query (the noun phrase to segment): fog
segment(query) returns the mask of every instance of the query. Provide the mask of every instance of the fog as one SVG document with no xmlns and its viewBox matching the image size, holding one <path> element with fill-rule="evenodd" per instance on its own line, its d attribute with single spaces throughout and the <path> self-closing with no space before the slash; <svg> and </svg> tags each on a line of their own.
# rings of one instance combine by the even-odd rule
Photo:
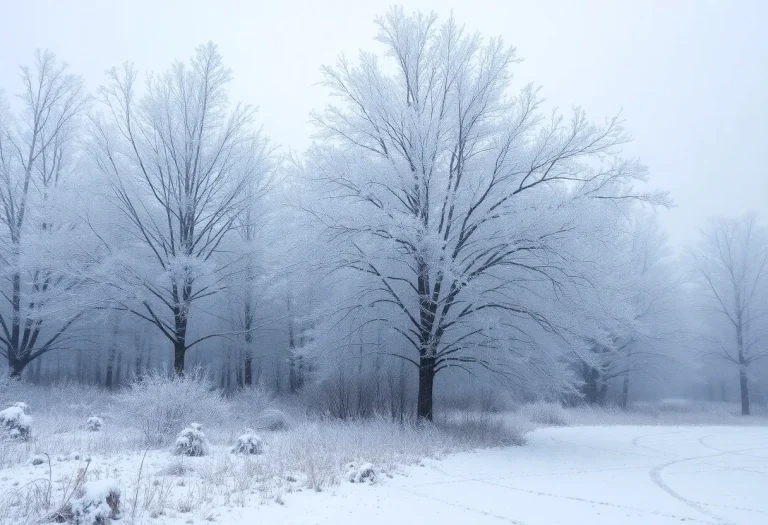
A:
<svg viewBox="0 0 768 525">
<path fill-rule="evenodd" d="M 428 2 L 417 0 L 405 6 L 411 9 L 433 10 L 443 18 L 453 12 L 458 22 L 488 37 L 499 36 L 516 47 L 524 62 L 516 68 L 517 83 L 536 82 L 551 104 L 564 108 L 582 104 L 592 119 L 599 121 L 620 111 L 635 139 L 631 149 L 651 168 L 651 182 L 672 192 L 678 208 L 662 215 L 674 243 L 692 243 L 696 228 L 710 215 L 738 215 L 749 209 L 765 214 L 768 183 L 760 153 L 768 138 L 764 121 L 768 106 L 768 69 L 764 64 L 768 43 L 762 32 L 768 8 L 762 1 L 611 2 L 606 0 L 583 3 L 564 1 L 525 2 L 463 1 Z M 103 71 L 129 59 L 140 71 L 163 70 L 174 60 L 186 58 L 197 45 L 209 41 L 216 43 L 234 73 L 231 98 L 259 105 L 259 119 L 272 139 L 283 147 L 301 151 L 312 139 L 307 115 L 327 103 L 326 92 L 319 86 L 321 65 L 334 63 L 339 52 L 354 58 L 360 49 L 375 49 L 373 19 L 391 4 L 385 1 L 355 2 L 342 1 L 257 3 L 251 2 L 139 2 L 111 5 L 96 1 L 84 1 L 71 5 L 53 1 L 16 2 L 6 7 L 0 25 L 0 85 L 9 93 L 16 93 L 18 64 L 28 62 L 34 48 L 48 48 L 72 65 L 72 70 L 83 76 L 90 90 L 104 83 Z"/>
<path fill-rule="evenodd" d="M 435 387 L 449 397 L 487 387 L 513 397 L 628 404 L 633 400 L 681 397 L 734 400 L 765 402 L 766 241 L 764 227 L 768 181 L 761 155 L 768 138 L 764 120 L 768 106 L 764 2 L 409 2 L 404 12 L 435 12 L 435 29 L 453 16 L 456 25 L 517 49 L 497 64 L 505 76 L 490 102 L 521 127 L 513 139 L 494 112 L 473 147 L 492 141 L 481 157 L 467 157 L 473 177 L 466 187 L 445 191 L 438 180 L 455 180 L 446 135 L 430 136 L 426 121 L 407 123 L 435 156 L 437 175 L 421 181 L 434 200 L 421 211 L 438 214 L 439 202 L 452 203 L 471 227 L 474 213 L 488 206 L 478 247 L 459 257 L 467 241 L 445 222 L 413 224 L 422 213 L 402 182 L 404 158 L 390 157 L 396 136 L 366 142 L 388 126 L 405 126 L 394 113 L 414 103 L 397 85 L 408 67 L 391 60 L 391 53 L 411 53 L 414 43 L 374 40 L 388 2 L 328 2 L 130 2 L 19 2 L 6 6 L 0 24 L 0 83 L 9 109 L 4 112 L 3 353 L 13 373 L 44 382 L 65 377 L 117 387 L 158 368 L 202 365 L 225 390 L 260 381 L 281 394 L 330 383 L 339 365 L 356 381 L 397 382 L 417 401 L 443 363 L 446 378 Z M 190 161 L 171 145 L 183 136 L 179 121 L 211 135 L 183 139 L 202 146 L 209 171 L 199 181 L 199 214 L 183 218 L 191 195 L 180 196 L 182 183 L 164 170 Z M 63 127 L 34 132 L 35 94 L 25 100 L 18 65 L 30 65 L 31 86 L 40 75 L 68 97 L 51 110 Z M 220 66 L 212 123 L 186 111 L 171 94 L 200 88 L 199 64 L 207 60 Z M 378 55 L 386 77 L 372 82 L 338 65 L 338 57 L 376 69 L 360 50 Z M 34 66 L 36 48 L 50 50 L 77 78 L 50 77 L 59 65 L 50 56 Z M 482 84 L 479 53 L 458 74 Z M 224 97 L 255 106 L 225 120 Z M 188 80 L 163 75 L 175 61 L 188 62 Z M 536 192 L 508 209 L 503 206 L 535 179 Z M 448 86 L 445 94 L 459 109 L 471 95 Z M 501 183 L 487 170 L 492 163 L 511 171 Z M 394 22 L 392 33 L 417 34 L 419 30 Z M 384 112 L 358 122 L 362 108 Z M 485 186 L 497 204 L 478 199 Z M 431 418 L 431 399 L 418 415 Z M 388 173 L 376 155 L 394 163 Z M 564 140 L 560 157 L 549 150 Z"/>
</svg>

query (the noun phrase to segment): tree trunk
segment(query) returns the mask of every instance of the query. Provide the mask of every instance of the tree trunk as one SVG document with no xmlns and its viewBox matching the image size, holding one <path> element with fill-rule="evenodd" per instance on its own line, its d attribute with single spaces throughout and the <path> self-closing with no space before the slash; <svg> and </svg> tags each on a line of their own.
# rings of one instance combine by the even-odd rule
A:
<svg viewBox="0 0 768 525">
<path fill-rule="evenodd" d="M 741 405 L 741 411 L 742 415 L 750 415 L 750 404 L 748 386 L 748 381 L 746 371 L 742 368 L 740 371 L 740 383 Z"/>
<path fill-rule="evenodd" d="M 248 387 L 253 384 L 252 361 L 252 316 L 253 318 L 250 295 L 246 298 L 244 317 L 245 325 L 245 331 L 244 335 L 245 345 L 244 351 L 245 355 L 244 362 L 244 384 Z M 249 286 L 251 284 L 249 280 Z M 250 294 L 250 290 L 247 292 Z"/>
<path fill-rule="evenodd" d="M 629 370 L 627 370 L 624 375 L 623 381 L 622 394 L 620 405 L 622 409 L 627 409 L 628 405 L 629 393 L 629 385 L 630 379 L 629 374 Z"/>
<path fill-rule="evenodd" d="M 7 346 L 8 361 L 11 377 L 19 379 L 27 363 L 23 358 L 20 347 L 21 323 L 21 276 L 18 272 L 14 272 L 12 279 L 12 321 L 11 336 Z M 18 259 L 18 247 L 16 247 L 16 256 Z"/>
<path fill-rule="evenodd" d="M 419 367 L 419 379 L 417 409 L 417 421 L 432 421 L 433 417 L 433 391 L 435 372 L 435 357 L 421 357 Z"/>
<path fill-rule="evenodd" d="M 135 360 L 134 367 L 134 374 L 137 381 L 141 381 L 143 376 L 143 361 L 141 353 L 137 353 Z"/>
<path fill-rule="evenodd" d="M 749 415 L 750 413 L 747 373 L 747 361 L 745 360 L 743 338 L 744 324 L 741 310 L 737 310 L 737 321 L 736 330 L 738 351 L 741 406 L 741 411 L 742 415 Z M 739 296 L 737 293 L 737 304 L 739 304 Z"/>
<path fill-rule="evenodd" d="M 42 372 L 42 361 L 43 359 L 41 355 L 36 361 L 35 365 L 34 374 L 34 380 L 35 384 L 39 384 L 41 380 Z"/>
<path fill-rule="evenodd" d="M 291 394 L 295 394 L 298 388 L 297 386 L 296 361 L 295 363 L 296 357 L 291 353 L 289 360 L 289 390 Z"/>
<path fill-rule="evenodd" d="M 188 324 L 188 318 L 191 306 L 192 284 L 191 278 L 187 277 L 180 291 L 175 283 L 172 288 L 172 293 L 174 301 L 174 331 L 173 335 L 174 351 L 174 374 L 177 376 L 183 376 L 185 367 L 186 339 Z"/>
<path fill-rule="evenodd" d="M 122 369 L 122 351 L 118 349 L 117 355 L 117 359 L 115 368 L 115 372 L 113 380 L 113 386 L 119 387 L 121 383 Z"/>
<path fill-rule="evenodd" d="M 244 385 L 249 388 L 253 383 L 252 361 L 252 357 L 250 351 L 246 349 L 246 353 L 244 361 Z"/>
<path fill-rule="evenodd" d="M 27 363 L 24 360 L 18 359 L 10 354 L 9 355 L 9 360 L 10 376 L 13 378 L 20 379 L 23 371 Z"/>
<path fill-rule="evenodd" d="M 113 389 L 113 374 L 116 356 L 116 344 L 114 338 L 109 349 L 109 353 L 107 362 L 105 384 L 106 389 Z"/>
<path fill-rule="evenodd" d="M 111 390 L 113 387 L 113 361 L 114 357 L 110 356 L 110 360 L 108 362 L 106 371 L 105 386 L 106 388 Z"/>
<path fill-rule="evenodd" d="M 292 309 L 292 299 L 290 293 L 287 298 L 288 324 L 288 336 L 289 358 L 289 389 L 292 394 L 296 393 L 298 383 L 296 371 L 296 359 L 295 350 L 296 344 L 294 327 Z"/>
<path fill-rule="evenodd" d="M 179 340 L 177 339 L 174 343 L 174 374 L 177 376 L 183 376 L 184 374 L 186 345 L 184 340 Z"/>
</svg>

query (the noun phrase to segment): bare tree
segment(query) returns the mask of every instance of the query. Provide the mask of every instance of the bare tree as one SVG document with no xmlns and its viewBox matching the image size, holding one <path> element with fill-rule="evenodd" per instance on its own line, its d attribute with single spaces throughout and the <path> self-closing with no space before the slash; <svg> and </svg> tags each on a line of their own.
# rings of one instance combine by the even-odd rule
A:
<svg viewBox="0 0 768 525">
<path fill-rule="evenodd" d="M 253 179 L 263 172 L 263 139 L 251 126 L 255 109 L 239 103 L 230 109 L 226 91 L 231 76 L 215 46 L 210 43 L 198 48 L 190 64 L 176 63 L 165 74 L 148 77 L 145 96 L 139 98 L 136 85 L 137 74 L 131 65 L 108 72 L 110 83 L 100 90 L 100 98 L 106 108 L 106 118 L 95 119 L 92 153 L 98 170 L 109 177 L 117 205 L 127 219 L 129 238 L 140 252 L 123 257 L 120 272 L 122 279 L 114 285 L 129 294 L 122 307 L 156 327 L 173 345 L 175 374 L 183 374 L 186 350 L 222 332 L 208 333 L 188 341 L 190 315 L 193 304 L 222 290 L 238 265 L 220 257 L 224 239 L 238 227 L 238 220 L 248 207 Z M 141 268 L 128 259 L 145 256 L 155 263 L 149 268 Z"/>
<path fill-rule="evenodd" d="M 5 302 L 0 314 L 2 355 L 7 358 L 12 376 L 19 376 L 27 364 L 49 351 L 67 345 L 66 336 L 84 311 L 73 292 L 82 282 L 74 270 L 76 257 L 66 248 L 72 246 L 76 232 L 71 223 L 57 213 L 58 195 L 72 169 L 74 131 L 87 100 L 80 77 L 74 75 L 48 51 L 37 51 L 33 68 L 21 67 L 21 74 L 24 90 L 20 95 L 22 112 L 17 116 L 11 115 L 0 98 L 0 220 L 3 230 L 0 240 L 0 261 L 3 273 L 2 295 Z"/>
<path fill-rule="evenodd" d="M 749 369 L 755 362 L 768 354 L 762 346 L 760 337 L 764 322 L 758 323 L 768 312 L 768 237 L 765 230 L 759 226 L 756 215 L 748 214 L 739 220 L 719 218 L 710 219 L 701 233 L 701 240 L 697 249 L 692 252 L 696 277 L 708 299 L 707 306 L 733 329 L 733 338 L 725 341 L 716 336 L 710 340 L 718 347 L 717 354 L 738 367 L 742 415 L 750 415 Z"/>
<path fill-rule="evenodd" d="M 236 250 L 242 256 L 242 271 L 236 287 L 236 294 L 241 304 L 241 314 L 238 319 L 242 333 L 242 364 L 244 386 L 253 385 L 253 335 L 256 328 L 258 299 L 260 294 L 258 288 L 263 288 L 263 282 L 260 278 L 264 273 L 259 264 L 259 257 L 266 248 L 263 243 L 262 229 L 267 221 L 264 198 L 271 186 L 272 178 L 270 174 L 274 168 L 271 158 L 273 153 L 272 149 L 268 148 L 267 141 L 263 140 L 257 143 L 259 150 L 253 152 L 254 158 L 259 159 L 260 166 L 251 176 L 244 190 L 247 198 L 244 208 L 235 224 L 238 235 L 237 243 L 241 249 Z"/>
<path fill-rule="evenodd" d="M 342 58 L 337 67 L 324 69 L 326 83 L 340 104 L 315 117 L 326 143 L 315 150 L 307 169 L 323 193 L 312 210 L 344 248 L 337 267 L 356 270 L 369 277 L 370 285 L 356 295 L 359 316 L 386 325 L 397 332 L 413 353 L 396 354 L 417 367 L 419 376 L 417 417 L 429 420 L 433 414 L 434 376 L 446 368 L 476 366 L 505 372 L 494 357 L 515 346 L 534 344 L 528 325 L 551 334 L 563 326 L 546 312 L 547 304 L 563 296 L 567 287 L 587 283 L 574 251 L 590 231 L 606 233 L 610 221 L 594 216 L 596 208 L 618 208 L 635 198 L 665 203 L 664 194 L 633 192 L 631 182 L 645 180 L 646 172 L 640 162 L 618 158 L 617 146 L 629 140 L 617 118 L 602 127 L 591 124 L 577 108 L 569 122 L 554 114 L 549 120 L 540 114 L 537 91 L 528 85 L 514 99 L 507 96 L 516 53 L 497 39 L 484 43 L 478 35 L 467 34 L 452 19 L 438 27 L 435 16 L 419 14 L 408 16 L 397 7 L 378 20 L 380 41 L 395 64 L 393 74 L 385 73 L 374 54 L 363 54 L 356 68 Z"/>
</svg>

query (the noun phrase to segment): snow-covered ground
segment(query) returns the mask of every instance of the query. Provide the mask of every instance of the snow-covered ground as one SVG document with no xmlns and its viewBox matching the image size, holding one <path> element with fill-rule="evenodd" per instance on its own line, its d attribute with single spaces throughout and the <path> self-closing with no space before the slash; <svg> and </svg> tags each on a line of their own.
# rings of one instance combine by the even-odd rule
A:
<svg viewBox="0 0 768 525">
<path fill-rule="evenodd" d="M 594 525 L 697 523 L 743 525 L 768 523 L 768 427 L 710 426 L 661 427 L 637 426 L 547 427 L 530 433 L 526 446 L 482 450 L 452 455 L 440 460 L 426 460 L 419 466 L 405 467 L 381 476 L 375 484 L 342 483 L 320 492 L 299 489 L 300 480 L 290 481 L 265 493 L 241 491 L 235 485 L 207 494 L 199 493 L 199 486 L 170 467 L 176 459 L 164 452 L 154 451 L 145 459 L 144 474 L 152 479 L 141 488 L 189 500 L 187 509 L 180 503 L 159 515 L 141 513 L 136 523 L 176 525 L 190 523 L 350 524 L 383 525 L 428 522 L 448 524 L 479 524 L 508 523 L 543 525 L 588 523 Z M 141 455 L 130 454 L 104 459 L 94 457 L 90 468 L 119 479 L 127 487 L 136 476 Z M 48 467 L 24 465 L 0 471 L 0 494 L 41 474 Z M 222 455 L 205 458 L 186 458 L 186 466 L 198 469 L 203 476 L 212 476 L 213 470 L 244 468 L 236 458 L 228 467 Z M 70 460 L 53 465 L 59 476 L 68 468 L 75 471 L 78 461 Z M 124 508 L 124 523 L 132 523 L 128 508 Z"/>
<path fill-rule="evenodd" d="M 507 523 L 535 525 L 582 524 L 596 525 L 697 523 L 747 525 L 768 523 L 768 427 L 574 427 L 539 429 L 530 435 L 528 446 L 458 454 L 441 461 L 428 461 L 423 467 L 410 469 L 407 476 L 398 476 L 379 486 L 340 486 L 334 496 L 302 494 L 287 499 L 284 507 L 273 506 L 231 514 L 231 523 L 251 523 L 245 516 L 273 524 L 365 523 L 369 525 L 400 523 L 490 524 Z"/>
</svg>

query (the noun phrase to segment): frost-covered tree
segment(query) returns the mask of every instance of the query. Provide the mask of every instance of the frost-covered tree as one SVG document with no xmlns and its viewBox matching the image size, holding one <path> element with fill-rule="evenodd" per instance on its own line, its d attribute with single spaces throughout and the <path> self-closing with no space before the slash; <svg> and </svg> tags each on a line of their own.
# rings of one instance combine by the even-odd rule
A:
<svg viewBox="0 0 768 525">
<path fill-rule="evenodd" d="M 84 260 L 77 250 L 82 231 L 68 206 L 77 201 L 67 194 L 77 160 L 75 149 L 78 119 L 87 101 L 81 78 L 68 72 L 67 65 L 59 62 L 51 52 L 38 51 L 33 66 L 20 68 L 24 88 L 19 97 L 19 111 L 13 114 L 5 101 L 0 97 L 0 288 L 2 295 L 0 310 L 0 355 L 4 356 L 13 376 L 19 376 L 27 364 L 49 351 L 67 346 L 72 327 L 85 311 L 84 298 L 78 294 L 84 281 L 82 273 Z"/>
<path fill-rule="evenodd" d="M 602 403 L 607 400 L 608 388 L 616 379 L 620 380 L 621 392 L 618 402 L 623 407 L 628 406 L 631 382 L 635 379 L 654 377 L 662 372 L 664 366 L 678 359 L 680 347 L 684 346 L 685 334 L 681 298 L 681 279 L 673 264 L 666 236 L 659 226 L 656 215 L 638 209 L 626 222 L 626 233 L 616 232 L 621 244 L 615 253 L 602 255 L 615 260 L 614 264 L 604 266 L 609 272 L 601 276 L 600 285 L 613 296 L 616 305 L 602 328 L 611 334 L 608 344 L 591 342 L 588 352 L 578 358 L 576 368 L 584 400 L 589 403 Z"/>
<path fill-rule="evenodd" d="M 253 152 L 256 157 L 262 159 L 259 171 L 253 173 L 244 189 L 246 196 L 246 203 L 235 224 L 236 237 L 232 242 L 234 246 L 232 251 L 239 259 L 240 270 L 234 280 L 235 285 L 231 287 L 236 304 L 233 313 L 234 329 L 242 331 L 240 354 L 243 380 L 244 385 L 251 386 L 253 382 L 254 333 L 257 327 L 259 317 L 257 311 L 260 301 L 266 297 L 266 278 L 267 270 L 264 265 L 266 246 L 264 228 L 268 220 L 269 206 L 265 198 L 272 181 L 271 173 L 275 171 L 275 163 L 271 161 L 272 151 L 264 140 L 256 145 L 261 149 Z M 280 270 L 272 267 L 272 273 Z"/>
<path fill-rule="evenodd" d="M 633 190 L 632 183 L 646 180 L 646 170 L 638 161 L 620 158 L 618 148 L 629 139 L 617 118 L 600 127 L 589 122 L 580 108 L 569 117 L 542 114 L 537 90 L 529 86 L 510 96 L 511 70 L 516 61 L 515 51 L 496 38 L 486 42 L 450 20 L 439 26 L 434 15 L 407 14 L 397 7 L 378 20 L 378 40 L 386 49 L 385 59 L 363 52 L 355 66 L 342 57 L 337 66 L 324 68 L 325 82 L 338 102 L 316 117 L 321 141 L 311 152 L 305 169 L 317 194 L 311 213 L 326 226 L 327 239 L 338 252 L 332 263 L 340 270 L 359 272 L 365 280 L 340 310 L 345 320 L 357 319 L 360 327 L 375 325 L 395 333 L 409 350 L 398 355 L 419 369 L 418 419 L 432 419 L 434 376 L 449 367 L 468 369 L 478 366 L 513 375 L 516 366 L 558 359 L 544 356 L 545 348 L 568 346 L 562 339 L 575 325 L 567 309 L 596 299 L 591 279 L 599 265 L 598 245 L 613 227 L 616 212 L 637 199 L 663 203 L 666 195 Z M 568 302 L 568 308 L 553 307 Z"/>
<path fill-rule="evenodd" d="M 619 404 L 624 408 L 628 407 L 631 381 L 658 376 L 672 364 L 680 367 L 685 359 L 684 353 L 691 335 L 686 328 L 685 304 L 683 300 L 682 275 L 677 268 L 665 234 L 661 228 L 655 215 L 639 212 L 633 219 L 626 271 L 623 275 L 627 286 L 627 299 L 630 309 L 630 317 L 621 338 L 621 353 L 619 363 L 622 390 Z"/>
<path fill-rule="evenodd" d="M 702 230 L 699 245 L 692 252 L 694 275 L 704 297 L 707 311 L 716 315 L 715 320 L 725 321 L 727 329 L 709 338 L 708 342 L 717 346 L 716 355 L 734 364 L 738 368 L 742 415 L 750 415 L 749 373 L 755 362 L 768 355 L 764 345 L 765 327 L 765 317 L 768 312 L 768 232 L 759 225 L 756 215 L 748 214 L 740 219 L 712 218 Z"/>
<path fill-rule="evenodd" d="M 165 73 L 149 77 L 142 96 L 137 86 L 137 74 L 131 65 L 109 71 L 109 84 L 100 89 L 100 99 L 106 109 L 104 117 L 96 118 L 91 150 L 97 169 L 109 179 L 117 207 L 126 221 L 124 227 L 129 245 L 125 250 L 114 249 L 109 272 L 113 285 L 121 291 L 123 307 L 156 327 L 173 344 L 175 373 L 183 374 L 186 350 L 202 341 L 222 334 L 214 331 L 189 340 L 190 316 L 194 304 L 221 291 L 234 272 L 241 268 L 229 257 L 221 258 L 222 242 L 240 226 L 239 220 L 249 206 L 254 179 L 264 173 L 264 139 L 253 127 L 254 107 L 240 104 L 231 107 L 226 93 L 231 76 L 215 46 L 209 43 L 198 48 L 190 63 L 177 62 Z"/>
</svg>

